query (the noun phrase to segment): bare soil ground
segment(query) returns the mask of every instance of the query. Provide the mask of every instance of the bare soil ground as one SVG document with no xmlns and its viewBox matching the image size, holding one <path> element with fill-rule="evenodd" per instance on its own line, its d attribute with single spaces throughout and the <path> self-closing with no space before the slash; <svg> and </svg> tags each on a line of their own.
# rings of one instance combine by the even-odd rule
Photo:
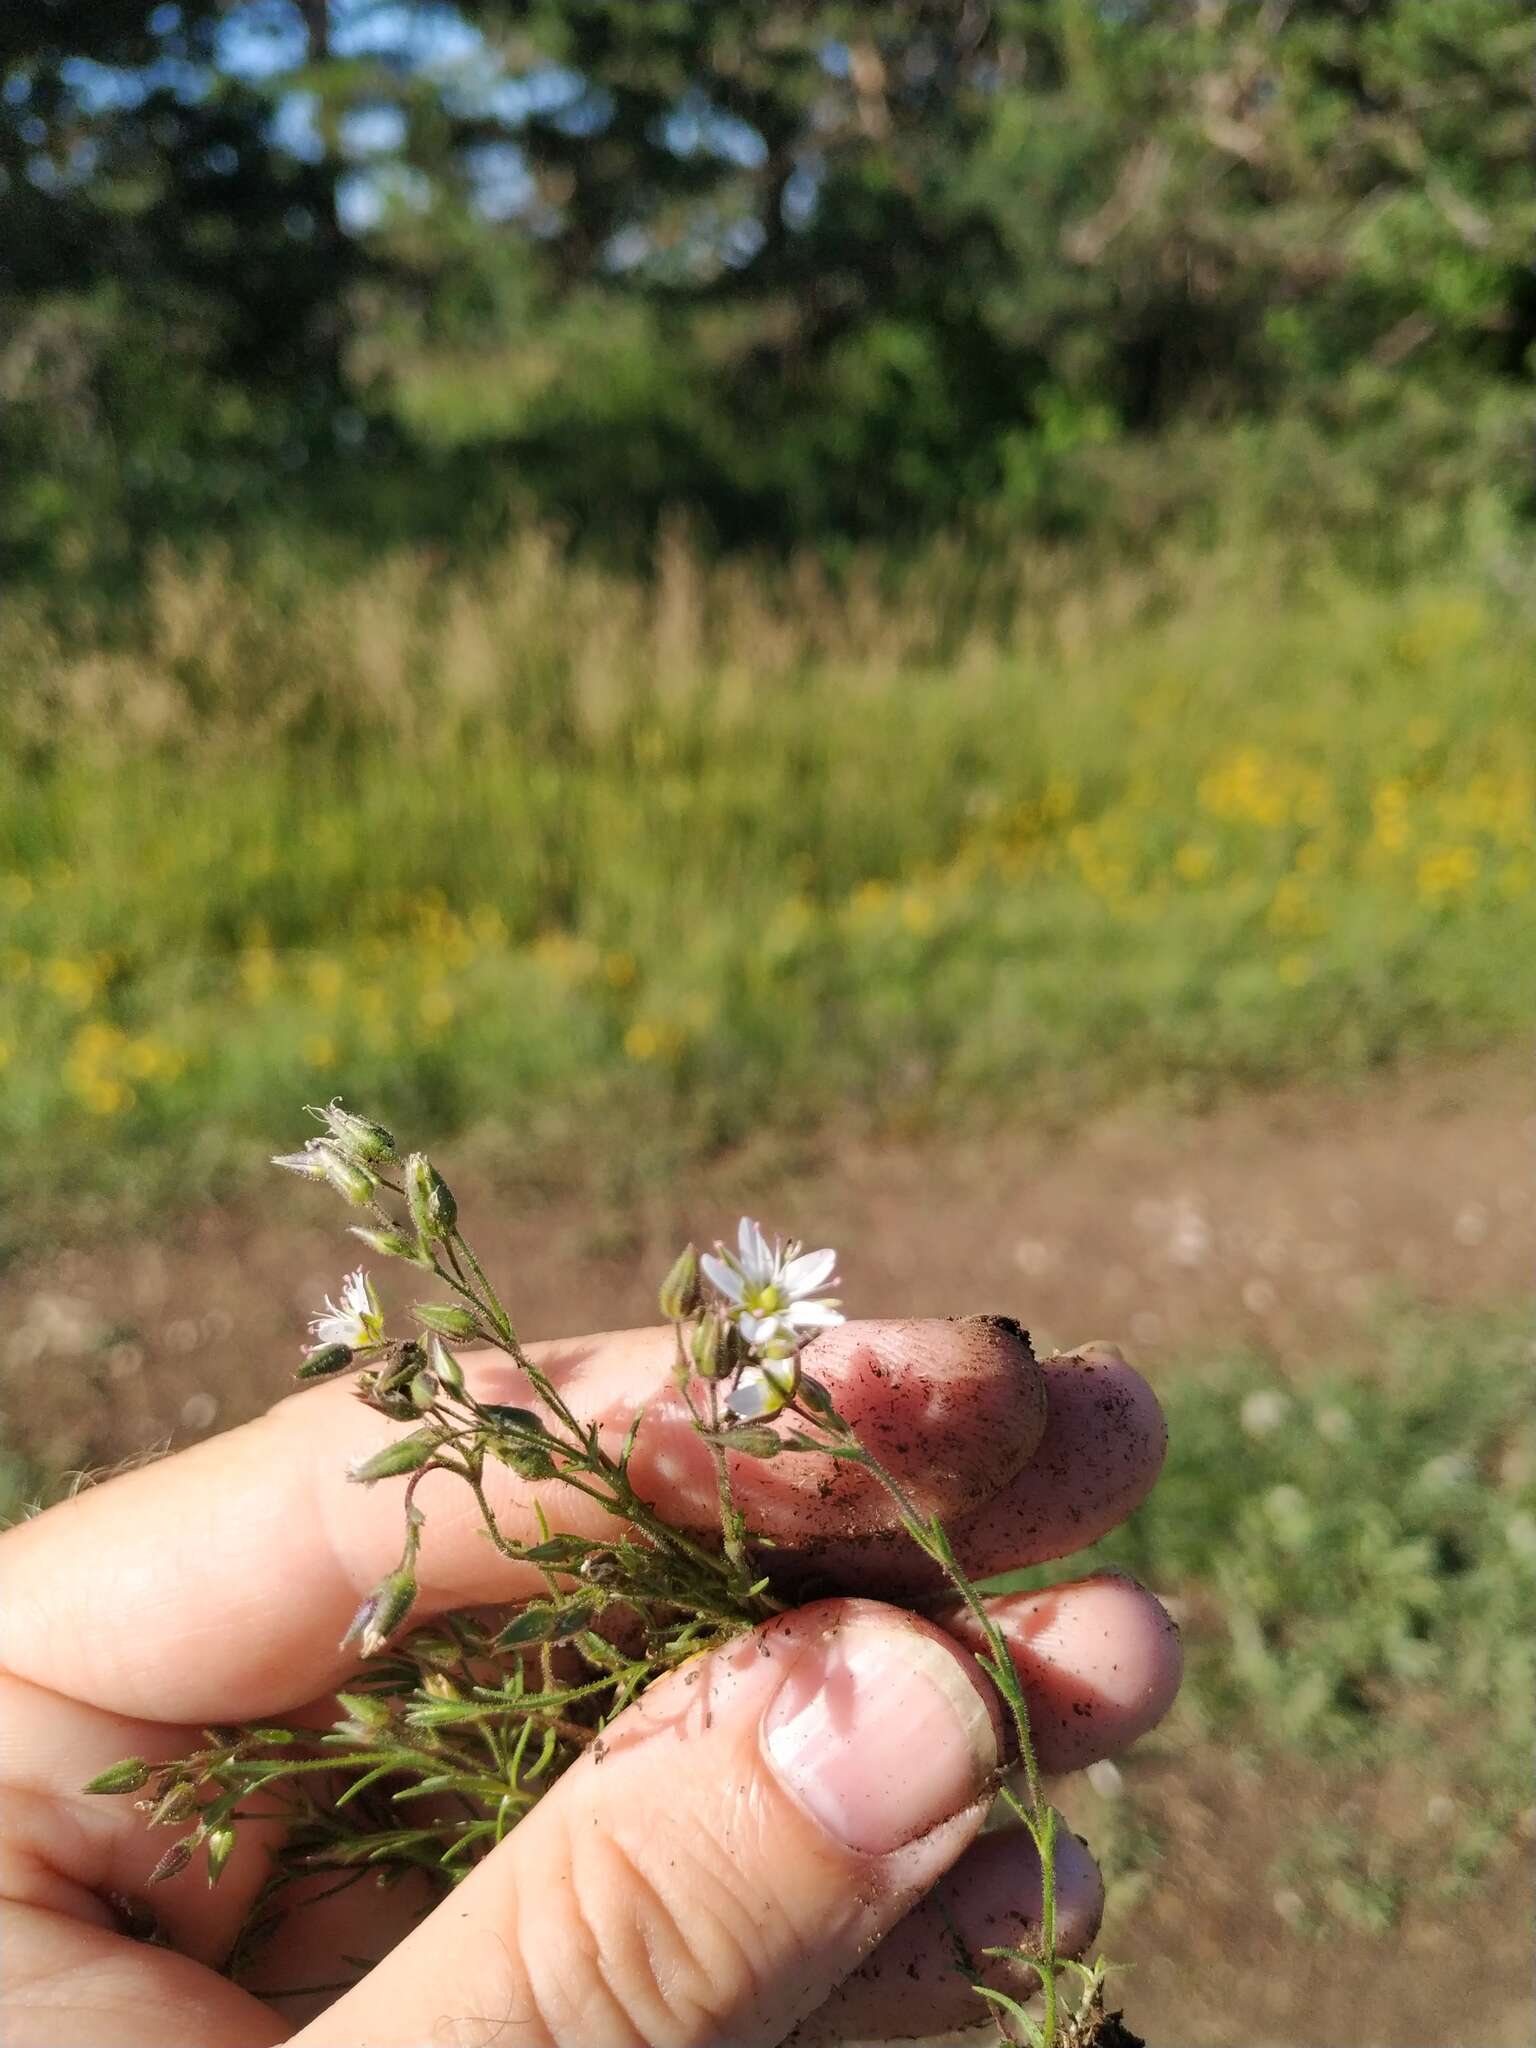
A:
<svg viewBox="0 0 1536 2048">
<path fill-rule="evenodd" d="M 1506 1301 L 1529 1289 L 1536 1232 L 1536 1104 L 1525 1062 L 1504 1058 L 1401 1076 L 1380 1088 L 1295 1090 L 1181 1121 L 1129 1109 L 1064 1139 L 1008 1131 L 947 1146 L 842 1145 L 824 1134 L 801 1155 L 730 1159 L 622 1216 L 568 1196 L 516 1208 L 501 1229 L 479 1225 L 476 1244 L 499 1249 L 526 1335 L 553 1335 L 654 1320 L 654 1280 L 683 1236 L 707 1237 L 732 1225 L 737 1203 L 841 1249 L 849 1307 L 879 1314 L 1004 1311 L 1021 1317 L 1044 1347 L 1111 1335 L 1152 1374 L 1239 1341 L 1269 1352 L 1280 1375 L 1302 1374 L 1322 1356 L 1376 1370 L 1372 1310 L 1389 1296 L 1448 1305 Z M 1451 1909 L 1410 1906 L 1389 1934 L 1301 1938 L 1261 1875 L 1320 1792 L 1178 1743 L 1173 1723 L 1137 1776 L 1138 1807 L 1154 1813 L 1164 1852 L 1144 1897 L 1105 1928 L 1109 1952 L 1138 1963 L 1123 1992 L 1133 2020 L 1158 2045 L 1355 2043 L 1355 2048 L 1495 2048 L 1532 2039 L 1528 1854 L 1514 1851 L 1499 1890 Z M 239 1421 L 287 1389 L 305 1317 L 334 1289 L 346 1254 L 324 1197 L 304 1189 L 280 1208 L 241 1206 L 190 1216 L 158 1239 L 69 1250 L 0 1276 L 0 1438 L 51 1471 L 114 1462 Z M 1372 1826 L 1411 1788 L 1361 1787 Z M 459 1187 L 468 1217 L 500 1214 L 489 1185 Z"/>
<path fill-rule="evenodd" d="M 452 1174 L 480 1250 L 497 1253 L 525 1336 L 561 1335 L 655 1320 L 654 1283 L 680 1242 L 733 1229 L 738 1203 L 839 1248 L 849 1309 L 884 1315 L 1007 1312 L 1026 1322 L 1041 1349 L 1112 1336 L 1151 1374 L 1237 1340 L 1270 1354 L 1279 1373 L 1304 1373 L 1317 1358 L 1372 1360 L 1372 1311 L 1391 1297 L 1448 1305 L 1506 1301 L 1530 1288 L 1536 1244 L 1536 1095 L 1524 1062 L 1504 1058 L 1408 1075 L 1381 1089 L 1287 1091 L 1181 1121 L 1127 1109 L 1062 1140 L 1013 1129 L 947 1146 L 843 1144 L 824 1136 L 800 1155 L 728 1159 L 624 1213 L 571 1196 L 506 1204 L 472 1177 Z M 340 1205 L 320 1191 L 280 1183 L 267 1201 L 192 1214 L 157 1238 L 71 1249 L 0 1274 L 0 1441 L 21 1442 L 51 1469 L 128 1455 L 244 1418 L 286 1389 L 306 1322 L 350 1261 Z M 76 1362 L 72 1370 L 37 1375 L 40 1358 Z"/>
<path fill-rule="evenodd" d="M 1313 1829 L 1333 1821 L 1363 1834 L 1397 1835 L 1424 1806 L 1424 1790 L 1405 1774 L 1359 1781 L 1344 1791 L 1309 1778 L 1304 1769 L 1173 1743 L 1170 1721 L 1166 1754 L 1126 1770 L 1138 1814 L 1159 1840 L 1158 1860 L 1139 1898 L 1111 1904 L 1104 1931 L 1105 1952 L 1127 1967 L 1112 1999 L 1155 2048 L 1524 2048 L 1533 2039 L 1531 1843 L 1512 1844 L 1505 1865 L 1479 1896 L 1450 1906 L 1410 1900 L 1394 1926 L 1376 1933 L 1339 1918 L 1337 1932 L 1310 1936 L 1295 1925 L 1296 1895 L 1265 1873 Z M 1112 1821 L 1086 1785 L 1075 1785 L 1061 1801 L 1080 1832 L 1100 1843 Z"/>
</svg>

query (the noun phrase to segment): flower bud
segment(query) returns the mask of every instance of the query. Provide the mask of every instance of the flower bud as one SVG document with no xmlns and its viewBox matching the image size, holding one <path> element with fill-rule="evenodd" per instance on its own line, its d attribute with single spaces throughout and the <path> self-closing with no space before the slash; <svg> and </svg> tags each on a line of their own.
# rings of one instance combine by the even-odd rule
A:
<svg viewBox="0 0 1536 2048">
<path fill-rule="evenodd" d="M 206 1838 L 207 1875 L 210 1888 L 216 1884 L 235 1845 L 236 1835 L 233 1827 L 223 1823 L 210 1829 Z"/>
<path fill-rule="evenodd" d="M 119 1794 L 137 1791 L 145 1785 L 151 1774 L 149 1765 L 140 1758 L 130 1757 L 122 1760 L 96 1776 L 81 1789 L 86 1793 L 99 1794 Z"/>
<path fill-rule="evenodd" d="M 476 1317 L 467 1309 L 453 1304 L 419 1303 L 413 1305 L 412 1313 L 425 1329 L 441 1337 L 459 1341 L 471 1340 L 482 1333 Z"/>
<path fill-rule="evenodd" d="M 770 1429 L 764 1426 L 748 1426 L 723 1433 L 716 1439 L 725 1449 L 759 1459 L 770 1459 L 779 1455 L 785 1448 L 783 1441 Z"/>
<path fill-rule="evenodd" d="M 418 1264 L 423 1262 L 419 1246 L 402 1232 L 389 1229 L 376 1229 L 363 1226 L 349 1226 L 350 1233 L 381 1256 L 404 1258 Z"/>
<path fill-rule="evenodd" d="M 834 1420 L 838 1414 L 832 1396 L 823 1383 L 809 1374 L 801 1373 L 796 1391 L 799 1404 L 812 1414 Z"/>
<path fill-rule="evenodd" d="M 459 1362 L 435 1334 L 428 1339 L 428 1354 L 432 1370 L 441 1385 L 454 1394 L 462 1396 L 465 1391 L 465 1379 Z"/>
<path fill-rule="evenodd" d="M 347 1369 L 354 1362 L 354 1352 L 350 1346 L 338 1343 L 320 1346 L 308 1353 L 294 1376 L 302 1382 L 332 1376 Z"/>
<path fill-rule="evenodd" d="M 701 1297 L 697 1251 L 690 1243 L 678 1256 L 662 1284 L 659 1294 L 659 1305 L 663 1317 L 670 1321 L 679 1321 L 692 1314 L 699 1305 Z"/>
<path fill-rule="evenodd" d="M 451 1191 L 428 1159 L 422 1154 L 412 1154 L 406 1163 L 405 1172 L 407 1197 L 412 1219 L 421 1238 L 428 1243 L 447 1239 L 456 1225 L 457 1205 Z"/>
<path fill-rule="evenodd" d="M 151 1826 L 173 1825 L 185 1820 L 196 1811 L 197 1800 L 195 1787 L 189 1780 L 179 1779 L 172 1782 L 157 1801 L 150 1806 L 147 1824 Z"/>
<path fill-rule="evenodd" d="M 413 1376 L 408 1389 L 412 1405 L 418 1413 L 428 1413 L 435 1403 L 439 1392 L 439 1385 L 436 1375 L 428 1369 L 423 1369 Z"/>
<path fill-rule="evenodd" d="M 346 1692 L 337 1692 L 336 1701 L 345 1711 L 349 1721 L 356 1728 L 366 1733 L 376 1733 L 389 1729 L 392 1724 L 392 1714 L 387 1701 L 373 1694 Z"/>
<path fill-rule="evenodd" d="M 489 1446 L 494 1456 L 524 1479 L 537 1480 L 554 1476 L 556 1468 L 544 1431 L 536 1416 L 529 1411 L 487 1404 L 484 1413 L 509 1430 L 505 1435 L 498 1433 Z"/>
<path fill-rule="evenodd" d="M 327 1144 L 323 1143 L 316 1148 L 316 1155 L 322 1159 L 324 1178 L 354 1206 L 367 1206 L 372 1200 L 378 1186 L 376 1178 L 364 1168 Z"/>
<path fill-rule="evenodd" d="M 727 1325 L 718 1311 L 711 1309 L 705 1312 L 689 1334 L 688 1351 L 695 1372 L 703 1379 L 711 1380 L 719 1376 L 722 1364 Z"/>
<path fill-rule="evenodd" d="M 171 1846 L 148 1874 L 147 1884 L 155 1884 L 175 1876 L 190 1863 L 197 1840 L 196 1836 L 190 1836 L 182 1839 Z"/>
<path fill-rule="evenodd" d="M 398 1157 L 395 1140 L 390 1132 L 376 1122 L 343 1110 L 338 1099 L 318 1112 L 326 1124 L 330 1141 L 347 1157 L 360 1165 L 369 1166 L 394 1162 Z"/>
<path fill-rule="evenodd" d="M 362 1604 L 342 1640 L 342 1648 L 356 1638 L 364 1657 L 377 1655 L 404 1621 L 415 1601 L 417 1585 L 413 1569 L 407 1562 L 387 1576 Z"/>
<path fill-rule="evenodd" d="M 391 1442 L 370 1456 L 352 1463 L 348 1469 L 348 1479 L 355 1483 L 370 1485 L 381 1479 L 402 1475 L 421 1469 L 439 1448 L 441 1438 L 437 1430 L 427 1429 Z"/>
<path fill-rule="evenodd" d="M 545 1434 L 544 1424 L 535 1412 L 525 1408 L 499 1403 L 484 1403 L 481 1412 L 499 1428 L 541 1436 Z"/>
</svg>

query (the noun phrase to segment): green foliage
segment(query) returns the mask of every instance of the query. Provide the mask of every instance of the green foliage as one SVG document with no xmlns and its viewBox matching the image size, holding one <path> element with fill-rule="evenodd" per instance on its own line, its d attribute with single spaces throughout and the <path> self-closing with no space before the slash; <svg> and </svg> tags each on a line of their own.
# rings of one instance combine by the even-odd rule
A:
<svg viewBox="0 0 1536 2048">
<path fill-rule="evenodd" d="M 448 580 L 407 559 L 345 586 L 288 568 L 284 587 L 164 564 L 133 637 L 71 644 L 18 611 L 8 633 L 0 776 L 0 1155 L 12 1232 L 44 1230 L 53 1203 L 161 1201 L 160 1170 L 184 1200 L 266 1151 L 261 1138 L 297 1094 L 383 1099 L 442 1130 L 511 1123 L 530 1170 L 553 1169 L 599 1123 L 657 1171 L 760 1130 L 962 1123 L 1018 1103 L 1035 1119 L 1137 1089 L 1185 1096 L 1504 1042 L 1529 1030 L 1529 988 L 1510 968 L 1535 941 L 1529 615 L 1498 589 L 1503 545 L 1402 599 L 1254 546 L 1076 583 L 1070 563 L 1027 557 L 990 588 L 969 558 L 939 553 L 888 598 L 871 578 L 837 595 L 800 568 L 756 581 L 673 554 L 659 590 L 563 566 L 531 542 L 483 575 Z"/>
<path fill-rule="evenodd" d="M 636 544 L 679 504 L 724 542 L 917 533 L 960 520 L 1065 531 L 1099 523 L 1094 452 L 1179 425 L 1307 418 L 1382 473 L 1457 444 L 1464 489 L 1498 448 L 1509 502 L 1529 496 L 1529 460 L 1517 436 L 1536 331 L 1529 79 L 1536 22 L 1515 0 L 1411 0 L 1275 6 L 1013 0 L 978 11 L 910 0 L 635 7 L 622 0 L 361 8 L 352 0 L 115 2 L 83 11 L 14 0 L 0 34 L 2 549 L 40 572 L 132 566 L 148 538 L 299 524 L 373 544 L 434 533 L 483 542 L 517 502 L 611 544 Z"/>
<path fill-rule="evenodd" d="M 1317 1827 L 1290 1848 L 1272 1876 L 1293 1890 L 1301 1925 L 1389 1926 L 1409 1887 L 1448 1899 L 1472 1888 L 1530 1800 L 1527 1760 L 1531 1690 L 1536 1683 L 1536 1425 L 1527 1316 L 1398 1314 L 1382 1324 L 1380 1369 L 1283 1379 L 1259 1356 L 1159 1380 L 1171 1438 L 1166 1472 L 1147 1504 L 1088 1559 L 1121 1566 L 1184 1604 L 1187 1677 L 1176 1715 L 1156 1743 L 1218 1742 L 1261 1759 L 1294 1758 L 1343 1790 L 1407 1770 L 1414 1788 L 1411 1823 L 1385 1835 L 1355 1824 Z M 1007 1581 L 1034 1585 L 1064 1575 L 1057 1566 Z M 1146 1862 L 1154 1846 L 1143 1840 L 1129 1862 Z"/>
<path fill-rule="evenodd" d="M 1519 1319 L 1402 1316 L 1390 1327 L 1382 1378 L 1319 1376 L 1300 1386 L 1278 1382 L 1260 1360 L 1240 1361 L 1219 1376 L 1171 1383 L 1169 1467 L 1151 1501 L 1105 1552 L 1160 1586 L 1207 1588 L 1186 1709 L 1209 1730 L 1250 1720 L 1271 1738 L 1321 1761 L 1372 1741 L 1378 1752 L 1441 1741 L 1446 1733 L 1416 1727 L 1415 1704 L 1431 1693 L 1470 1715 L 1452 1765 L 1460 1775 L 1500 1774 L 1520 1745 L 1536 1663 L 1536 1417 L 1531 1398 L 1531 1335 Z"/>
</svg>

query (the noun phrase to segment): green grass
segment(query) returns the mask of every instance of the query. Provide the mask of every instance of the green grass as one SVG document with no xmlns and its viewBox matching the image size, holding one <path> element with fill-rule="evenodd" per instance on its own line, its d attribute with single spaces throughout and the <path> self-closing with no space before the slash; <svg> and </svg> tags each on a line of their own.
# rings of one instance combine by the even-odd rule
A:
<svg viewBox="0 0 1536 2048">
<path fill-rule="evenodd" d="M 1324 1822 L 1302 1832 L 1270 1876 L 1296 1895 L 1298 1924 L 1314 1930 L 1391 1925 L 1411 1883 L 1420 1898 L 1451 1900 L 1474 1888 L 1530 1803 L 1529 1708 L 1536 1685 L 1536 1422 L 1529 1315 L 1399 1313 L 1383 1326 L 1381 1366 L 1369 1377 L 1323 1372 L 1289 1383 L 1257 1356 L 1158 1378 L 1171 1435 L 1167 1469 L 1147 1505 L 1086 1559 L 1121 1566 L 1185 1606 L 1186 1683 L 1173 1717 L 1146 1748 L 1172 1755 L 1214 1743 L 1263 1765 L 1285 1758 L 1340 1792 L 1394 1770 L 1411 1775 L 1415 1790 L 1408 1819 L 1387 1840 Z M 1146 1838 L 1120 1851 L 1129 1870 L 1156 1852 Z M 1060 1567 L 1016 1575 L 1008 1584 L 1040 1584 L 1065 1575 Z M 1135 1761 L 1128 1780 L 1134 1834 Z"/>
<path fill-rule="evenodd" d="M 0 1187 L 13 1240 L 68 1216 L 125 1222 L 225 1184 L 260 1158 L 299 1100 L 339 1092 L 444 1132 L 490 1124 L 531 1171 L 595 1153 L 654 1172 L 758 1130 L 807 1132 L 826 1119 L 906 1129 L 1007 1115 L 1065 1115 L 1127 1090 L 1169 1089 L 1181 1098 L 1500 1043 L 1529 1029 L 1536 925 L 1536 759 L 1529 696 L 1536 623 L 1471 559 L 1411 593 L 1349 583 L 1291 548 L 1243 546 L 1086 579 L 1062 561 L 1021 561 L 1000 582 L 942 552 L 893 591 L 874 574 L 837 593 L 805 572 L 706 571 L 679 554 L 650 587 L 563 565 L 534 541 L 473 578 L 405 560 L 346 587 L 322 584 L 291 563 L 262 574 L 164 567 L 133 620 L 87 630 L 14 605 L 0 629 Z"/>
</svg>

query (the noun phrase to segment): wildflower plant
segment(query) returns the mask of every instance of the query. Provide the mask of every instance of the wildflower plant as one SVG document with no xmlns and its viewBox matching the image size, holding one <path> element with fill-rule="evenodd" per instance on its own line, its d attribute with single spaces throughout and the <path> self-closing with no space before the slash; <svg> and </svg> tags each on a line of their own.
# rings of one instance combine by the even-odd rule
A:
<svg viewBox="0 0 1536 2048">
<path fill-rule="evenodd" d="M 372 1254 L 414 1266 L 442 1292 L 411 1307 L 412 1329 L 392 1331 L 368 1270 L 358 1267 L 312 1321 L 300 1381 L 354 1375 L 358 1400 L 399 1425 L 401 1432 L 347 1473 L 361 1487 L 401 1481 L 400 1559 L 363 1601 L 344 1637 L 362 1660 L 329 1728 L 254 1726 L 205 1730 L 204 1745 L 169 1763 L 125 1759 L 91 1782 L 90 1792 L 134 1795 L 150 1826 L 176 1830 L 150 1881 L 173 1877 L 200 1855 L 216 1885 L 243 1823 L 284 1821 L 273 1869 L 227 1959 L 231 1974 L 243 1974 L 282 1915 L 294 1880 L 334 1871 L 337 1889 L 370 1877 L 388 1886 L 415 1872 L 444 1894 L 499 1842 L 620 1712 L 664 1674 L 784 1611 L 762 1559 L 772 1547 L 755 1536 L 734 1496 L 730 1456 L 767 1460 L 812 1452 L 862 1467 L 889 1494 L 906 1535 L 941 1571 L 982 1632 L 977 1661 L 1008 1710 L 1018 1767 L 997 1787 L 999 1805 L 1034 1841 L 1043 1881 L 1038 1936 L 1030 1947 L 985 1950 L 1020 1967 L 1036 1989 L 1026 2001 L 987 1984 L 956 1934 L 956 1955 L 1006 2041 L 1056 2048 L 1135 2040 L 1103 2006 L 1105 1962 L 1084 1963 L 1056 1952 L 1056 1845 L 1060 1819 L 1046 1797 L 1021 1682 L 1002 1636 L 937 1517 L 923 1514 L 841 1414 L 803 1357 L 812 1338 L 842 1322 L 833 1252 L 771 1237 L 744 1217 L 734 1246 L 680 1253 L 658 1291 L 674 1335 L 673 1380 L 712 1459 L 718 1489 L 719 1537 L 675 1527 L 638 1494 L 629 1473 L 640 1417 L 613 1451 L 523 1348 L 507 1308 L 461 1229 L 454 1195 L 425 1154 L 403 1153 L 385 1127 L 333 1103 L 313 1112 L 323 1130 L 274 1164 L 331 1188 L 365 1218 L 350 1229 Z M 487 1537 L 501 1555 L 540 1573 L 544 1590 L 502 1610 L 446 1613 L 412 1628 L 424 1512 L 417 1491 L 431 1471 L 453 1473 L 473 1494 Z M 539 1541 L 515 1541 L 498 1524 L 485 1479 L 494 1464 L 583 1494 L 613 1517 L 611 1535 L 554 1534 L 541 1513 Z M 521 1370 L 538 1407 L 481 1400 L 457 1356 L 464 1346 L 499 1350 Z"/>
</svg>

